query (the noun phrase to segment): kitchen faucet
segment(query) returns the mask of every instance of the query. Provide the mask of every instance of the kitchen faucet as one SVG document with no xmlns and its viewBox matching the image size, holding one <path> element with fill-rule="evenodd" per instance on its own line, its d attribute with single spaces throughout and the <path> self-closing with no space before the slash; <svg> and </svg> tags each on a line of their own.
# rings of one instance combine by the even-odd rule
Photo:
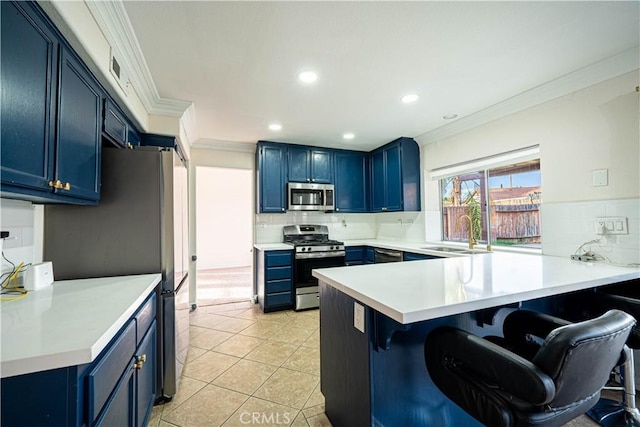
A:
<svg viewBox="0 0 640 427">
<path fill-rule="evenodd" d="M 469 224 L 469 249 L 472 250 L 477 243 L 477 242 L 474 237 L 474 233 L 473 224 L 472 218 L 468 215 L 462 215 L 457 219 L 456 224 L 456 232 L 457 230 L 460 219 L 465 218 L 468 220 Z"/>
</svg>

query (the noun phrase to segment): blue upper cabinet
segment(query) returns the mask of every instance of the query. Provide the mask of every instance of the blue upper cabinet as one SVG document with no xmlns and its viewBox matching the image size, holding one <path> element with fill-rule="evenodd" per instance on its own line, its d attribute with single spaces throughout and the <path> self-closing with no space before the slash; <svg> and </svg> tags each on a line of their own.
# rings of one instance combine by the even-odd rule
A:
<svg viewBox="0 0 640 427">
<path fill-rule="evenodd" d="M 294 182 L 325 183 L 333 183 L 332 150 L 325 150 L 314 147 L 292 146 L 288 147 L 288 180 Z"/>
<path fill-rule="evenodd" d="M 49 190 L 48 184 L 53 178 L 55 114 L 55 88 L 57 76 L 58 52 L 58 43 L 55 35 L 38 14 L 30 13 L 30 5 L 2 1 L 1 6 L 1 110 L 0 114 L 1 120 L 1 166 L 2 190 L 6 191 L 8 186 L 12 186 L 14 190 L 26 189 Z"/>
<path fill-rule="evenodd" d="M 105 96 L 97 82 L 50 23 L 37 4 L 30 2 L 2 2 L 1 18 L 2 44 L 1 78 L 2 82 L 1 123 L 2 152 L 0 161 L 2 196 L 41 202 L 95 204 L 99 198 L 99 173 L 101 140 L 102 103 Z"/>
<path fill-rule="evenodd" d="M 105 99 L 104 111 L 103 132 L 105 138 L 117 146 L 131 148 L 128 144 L 129 134 L 128 123 L 123 113 L 119 111 L 118 107 L 109 99 Z"/>
<path fill-rule="evenodd" d="M 368 212 L 368 194 L 367 190 L 368 156 L 366 152 L 336 150 L 334 153 L 335 169 L 335 211 L 348 213 L 355 212 Z"/>
<path fill-rule="evenodd" d="M 287 147 L 281 144 L 266 143 L 261 141 L 258 144 L 256 153 L 258 201 L 258 207 L 259 213 L 284 213 L 286 209 L 287 158 Z"/>
<path fill-rule="evenodd" d="M 371 152 L 371 211 L 376 212 L 405 211 L 420 211 L 420 155 L 417 143 L 413 139 L 404 137 L 393 141 Z"/>
<path fill-rule="evenodd" d="M 66 195 L 97 201 L 100 194 L 100 171 L 102 100 L 104 95 L 98 85 L 79 60 L 67 50 L 63 48 L 61 52 L 60 64 L 60 76 L 56 162 L 56 182 L 62 182 L 62 188 L 56 188 L 55 191 L 62 192 Z"/>
</svg>

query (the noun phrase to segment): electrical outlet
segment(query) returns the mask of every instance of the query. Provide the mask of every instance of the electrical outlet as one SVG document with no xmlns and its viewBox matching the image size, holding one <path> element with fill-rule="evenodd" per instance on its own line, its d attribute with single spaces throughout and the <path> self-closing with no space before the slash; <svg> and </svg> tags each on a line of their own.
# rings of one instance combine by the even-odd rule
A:
<svg viewBox="0 0 640 427">
<path fill-rule="evenodd" d="M 365 333 L 365 315 L 364 306 L 354 301 L 354 327 L 360 331 L 360 332 Z"/>
<path fill-rule="evenodd" d="M 596 234 L 603 235 L 601 234 L 615 235 L 628 234 L 628 230 L 627 217 L 596 217 L 594 220 L 594 229 Z"/>
</svg>

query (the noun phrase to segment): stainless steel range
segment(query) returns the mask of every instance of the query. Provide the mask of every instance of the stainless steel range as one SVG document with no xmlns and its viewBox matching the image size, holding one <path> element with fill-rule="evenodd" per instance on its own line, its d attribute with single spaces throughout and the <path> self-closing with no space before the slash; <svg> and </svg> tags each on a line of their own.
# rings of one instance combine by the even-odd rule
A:
<svg viewBox="0 0 640 427">
<path fill-rule="evenodd" d="M 319 307 L 319 296 L 318 281 L 311 273 L 313 269 L 341 266 L 345 266 L 345 252 L 344 243 L 329 239 L 327 226 L 319 225 L 292 225 L 283 227 L 283 239 L 285 243 L 293 243 L 295 248 L 294 265 L 294 282 L 296 298 L 295 303 L 295 311 Z"/>
</svg>

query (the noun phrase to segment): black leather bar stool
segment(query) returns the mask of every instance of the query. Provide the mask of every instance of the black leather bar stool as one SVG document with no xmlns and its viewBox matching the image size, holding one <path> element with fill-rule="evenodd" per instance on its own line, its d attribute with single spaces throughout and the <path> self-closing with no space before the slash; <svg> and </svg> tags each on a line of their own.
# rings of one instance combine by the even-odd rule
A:
<svg viewBox="0 0 640 427">
<path fill-rule="evenodd" d="M 591 409 L 587 412 L 588 416 L 601 425 L 606 427 L 633 426 L 640 427 L 640 412 L 636 405 L 635 364 L 632 349 L 640 349 L 640 325 L 636 324 L 627 341 L 627 349 L 620 364 L 621 387 L 605 387 L 609 389 L 622 391 L 621 403 L 615 400 L 603 398 Z M 590 295 L 585 299 L 583 295 L 579 303 L 589 315 L 596 315 L 610 309 L 617 309 L 627 312 L 637 319 L 640 319 L 640 281 L 635 280 L 603 288 Z"/>
<path fill-rule="evenodd" d="M 445 395 L 477 420 L 488 426 L 560 426 L 583 414 L 598 402 L 601 390 L 609 378 L 610 372 L 619 362 L 626 341 L 636 321 L 631 315 L 618 310 L 611 310 L 597 318 L 577 323 L 573 323 L 531 311 L 521 310 L 508 314 L 503 326 L 504 338 L 493 337 L 485 339 L 453 327 L 437 328 L 429 334 L 425 342 L 425 360 L 429 374 L 434 383 Z"/>
</svg>

